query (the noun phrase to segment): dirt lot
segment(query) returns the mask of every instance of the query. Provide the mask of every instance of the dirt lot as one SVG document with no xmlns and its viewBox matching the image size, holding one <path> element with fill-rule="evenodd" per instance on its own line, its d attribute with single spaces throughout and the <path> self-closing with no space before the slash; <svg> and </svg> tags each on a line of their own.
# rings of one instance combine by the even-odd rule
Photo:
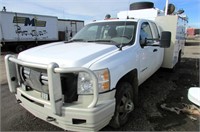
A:
<svg viewBox="0 0 200 132">
<path fill-rule="evenodd" d="M 200 117 L 196 117 L 192 119 L 186 114 L 181 112 L 180 114 L 166 110 L 161 108 L 161 105 L 165 104 L 171 108 L 177 107 L 181 107 L 185 104 L 192 104 L 187 98 L 188 88 L 192 87 L 199 86 L 199 68 L 200 48 L 199 44 L 195 43 L 188 43 L 185 49 L 185 54 L 181 61 L 181 65 L 174 73 L 169 71 L 170 70 L 162 69 L 158 70 L 157 72 L 144 83 L 140 86 L 139 93 L 140 101 L 139 105 L 132 114 L 131 118 L 127 124 L 123 127 L 119 129 L 113 129 L 107 126 L 101 130 L 104 131 L 200 131 Z M 19 105 L 16 102 L 14 95 L 9 92 L 7 82 L 5 76 L 5 70 L 3 60 L 3 55 L 1 55 L 1 61 L 0 65 L 1 71 L 0 75 L 1 79 L 1 130 L 4 131 L 64 131 L 57 127 L 47 123 L 35 117 Z"/>
</svg>

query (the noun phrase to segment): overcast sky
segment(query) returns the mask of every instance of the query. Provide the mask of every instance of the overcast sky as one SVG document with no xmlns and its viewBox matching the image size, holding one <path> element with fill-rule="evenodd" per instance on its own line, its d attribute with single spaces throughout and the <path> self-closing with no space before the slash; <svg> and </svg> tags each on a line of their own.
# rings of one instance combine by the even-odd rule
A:
<svg viewBox="0 0 200 132">
<path fill-rule="evenodd" d="M 165 0 L 0 0 L 0 8 L 2 9 L 4 5 L 8 11 L 26 13 L 55 16 L 62 19 L 74 19 L 83 20 L 87 23 L 94 20 L 99 20 L 103 19 L 106 14 L 111 14 L 111 16 L 116 17 L 118 12 L 121 11 L 128 10 L 131 3 L 141 1 L 149 1 L 154 2 L 156 8 L 163 9 L 164 9 L 165 4 Z M 189 18 L 189 22 L 188 26 L 195 27 L 199 27 L 200 29 L 200 0 L 169 0 L 169 3 L 173 3 L 176 7 L 176 10 L 180 9 L 184 9 L 185 13 L 188 17 Z"/>
</svg>

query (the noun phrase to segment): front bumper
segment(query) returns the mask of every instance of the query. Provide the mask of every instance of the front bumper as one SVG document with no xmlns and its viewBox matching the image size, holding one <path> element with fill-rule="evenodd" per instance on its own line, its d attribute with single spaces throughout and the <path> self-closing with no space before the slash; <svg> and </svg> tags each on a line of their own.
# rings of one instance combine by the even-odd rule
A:
<svg viewBox="0 0 200 132">
<path fill-rule="evenodd" d="M 44 65 L 26 62 L 17 59 L 10 55 L 5 56 L 6 64 L 6 69 L 8 82 L 10 91 L 15 94 L 18 101 L 25 108 L 30 112 L 36 116 L 40 118 L 66 130 L 77 131 L 97 131 L 107 125 L 111 119 L 114 113 L 115 107 L 115 99 L 110 97 L 114 97 L 115 91 L 111 91 L 107 93 L 102 94 L 99 100 L 97 84 L 97 79 L 93 72 L 88 69 L 84 68 L 60 68 L 56 63 L 52 63 L 48 65 Z M 94 84 L 93 95 L 85 96 L 78 100 L 87 100 L 84 102 L 78 101 L 74 103 L 63 103 L 62 96 L 61 84 L 60 75 L 61 73 L 80 72 L 82 71 L 86 72 L 92 76 Z M 36 91 L 24 91 L 19 82 L 19 74 L 16 67 L 19 65 L 36 68 L 45 69 L 47 70 L 49 91 L 50 100 L 45 100 L 41 98 L 41 93 Z"/>
<path fill-rule="evenodd" d="M 18 87 L 16 96 L 17 100 L 21 102 L 20 104 L 26 109 L 34 115 L 39 118 L 50 123 L 66 130 L 75 131 L 97 131 L 106 126 L 110 121 L 113 115 L 115 108 L 115 100 L 110 100 L 99 102 L 98 103 L 94 108 L 82 108 L 82 104 L 75 104 L 71 106 L 62 106 L 61 110 L 62 112 L 62 116 L 58 116 L 58 115 L 52 113 L 51 109 L 51 105 L 47 102 L 39 103 L 34 101 L 32 101 L 36 99 L 30 97 L 30 94 L 25 94 L 27 93 L 21 89 L 23 88 L 19 88 Z M 48 121 L 48 118 L 54 119 L 52 121 Z M 37 100 L 40 100 L 40 97 L 38 96 Z"/>
</svg>

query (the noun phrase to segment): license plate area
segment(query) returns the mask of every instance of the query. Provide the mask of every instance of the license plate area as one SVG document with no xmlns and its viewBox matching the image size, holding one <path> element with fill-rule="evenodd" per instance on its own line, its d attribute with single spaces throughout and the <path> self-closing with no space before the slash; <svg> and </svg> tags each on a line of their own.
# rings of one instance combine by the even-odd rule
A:
<svg viewBox="0 0 200 132">
<path fill-rule="evenodd" d="M 41 98 L 48 101 L 49 99 L 49 94 L 41 92 Z"/>
</svg>

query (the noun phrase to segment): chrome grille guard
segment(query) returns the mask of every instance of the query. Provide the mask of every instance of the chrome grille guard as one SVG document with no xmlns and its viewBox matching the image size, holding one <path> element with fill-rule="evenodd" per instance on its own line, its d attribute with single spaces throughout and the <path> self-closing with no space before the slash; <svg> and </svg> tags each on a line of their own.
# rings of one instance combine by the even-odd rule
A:
<svg viewBox="0 0 200 132">
<path fill-rule="evenodd" d="M 57 115 L 61 115 L 62 113 L 61 109 L 62 107 L 62 92 L 60 76 L 61 73 L 83 72 L 87 72 L 91 77 L 93 81 L 93 98 L 92 102 L 88 105 L 88 108 L 93 108 L 96 106 L 98 99 L 98 85 L 97 78 L 93 72 L 89 69 L 81 67 L 67 68 L 60 68 L 57 63 L 54 63 L 54 62 L 47 65 L 46 65 L 35 63 L 26 62 L 18 59 L 15 56 L 11 55 L 6 55 L 5 58 L 6 70 L 8 83 L 10 92 L 15 93 L 16 93 L 17 89 L 18 86 L 19 88 L 19 82 L 18 84 L 19 77 L 17 73 L 17 65 L 21 65 L 23 66 L 47 70 L 48 81 L 50 100 L 51 108 L 53 113 Z"/>
</svg>

